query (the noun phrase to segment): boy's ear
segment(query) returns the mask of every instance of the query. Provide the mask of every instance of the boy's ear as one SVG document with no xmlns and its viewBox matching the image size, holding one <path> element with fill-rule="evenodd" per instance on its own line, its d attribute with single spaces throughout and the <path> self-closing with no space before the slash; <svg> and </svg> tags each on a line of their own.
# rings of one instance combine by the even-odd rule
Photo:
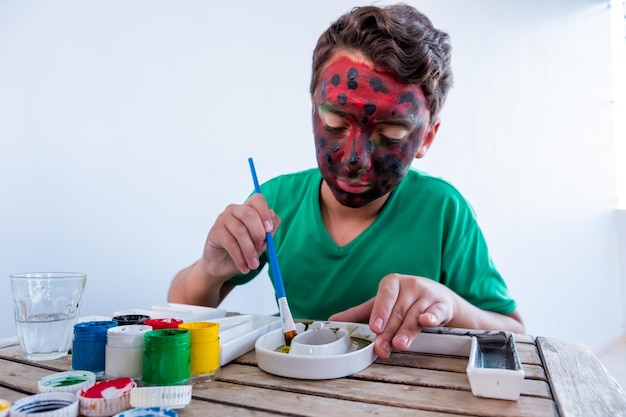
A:
<svg viewBox="0 0 626 417">
<path fill-rule="evenodd" d="M 420 145 L 416 154 L 416 159 L 421 158 L 425 156 L 434 140 L 437 133 L 440 125 L 440 121 L 438 121 L 430 127 Z"/>
</svg>

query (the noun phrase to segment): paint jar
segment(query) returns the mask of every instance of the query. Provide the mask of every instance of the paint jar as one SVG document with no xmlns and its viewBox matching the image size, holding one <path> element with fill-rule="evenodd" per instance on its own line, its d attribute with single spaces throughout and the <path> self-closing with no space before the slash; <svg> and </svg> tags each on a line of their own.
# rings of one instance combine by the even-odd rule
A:
<svg viewBox="0 0 626 417">
<path fill-rule="evenodd" d="M 179 325 L 183 323 L 183 320 L 178 319 L 174 318 L 160 318 L 156 319 L 150 319 L 146 320 L 141 324 L 152 326 L 153 330 L 166 329 L 175 329 L 179 327 Z"/>
<path fill-rule="evenodd" d="M 196 379 L 210 380 L 220 368 L 220 352 L 219 329 L 219 323 L 209 322 L 191 322 L 181 324 L 178 328 L 190 330 L 191 354 L 190 368 L 192 376 Z"/>
<path fill-rule="evenodd" d="M 128 377 L 138 379 L 142 377 L 142 369 L 144 338 L 145 333 L 152 330 L 151 326 L 143 325 L 124 325 L 107 329 L 107 339 L 105 351 L 105 377 L 109 379 Z"/>
<path fill-rule="evenodd" d="M 179 385 L 188 383 L 190 379 L 190 332 L 186 329 L 161 329 L 149 331 L 145 333 L 144 338 L 143 359 L 142 366 L 142 380 L 145 385 L 151 386 L 174 385 Z"/>
<path fill-rule="evenodd" d="M 117 322 L 113 321 L 92 321 L 79 323 L 74 325 L 74 336 L 72 348 L 72 362 L 71 366 L 73 370 L 87 370 L 95 373 L 97 377 L 103 376 L 105 368 L 105 351 L 107 336 L 107 330 L 112 327 L 118 326 Z"/>
<path fill-rule="evenodd" d="M 150 319 L 150 316 L 146 315 L 136 314 L 132 314 L 128 315 L 119 315 L 112 318 L 112 320 L 118 322 L 118 326 L 133 325 L 138 325 L 143 324 L 144 321 Z"/>
</svg>

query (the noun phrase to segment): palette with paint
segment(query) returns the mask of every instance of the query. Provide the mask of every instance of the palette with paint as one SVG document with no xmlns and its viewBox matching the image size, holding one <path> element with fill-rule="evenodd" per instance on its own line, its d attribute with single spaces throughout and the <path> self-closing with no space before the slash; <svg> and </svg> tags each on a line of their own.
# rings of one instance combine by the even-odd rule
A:
<svg viewBox="0 0 626 417">
<path fill-rule="evenodd" d="M 436 354 L 468 357 L 467 373 L 473 395 L 490 398 L 518 400 L 525 375 L 516 349 L 514 333 L 499 331 L 482 331 L 447 328 L 433 328 L 423 330 L 409 348 L 409 352 Z M 265 371 L 276 375 L 300 379 L 330 379 L 344 377 L 363 370 L 373 363 L 376 357 L 373 351 L 373 343 L 375 336 L 366 324 L 360 324 L 336 322 L 311 322 L 308 327 L 303 323 L 296 323 L 299 336 L 308 333 L 314 334 L 319 328 L 327 328 L 337 330 L 348 330 L 354 346 L 343 353 L 321 354 L 316 349 L 318 344 L 342 344 L 340 336 L 319 342 L 311 342 L 307 349 L 298 349 L 300 354 L 291 354 L 289 349 L 285 349 L 282 329 L 277 329 L 260 337 L 255 345 L 258 366 Z M 359 341 L 356 347 L 354 341 Z"/>
<path fill-rule="evenodd" d="M 373 363 L 376 357 L 373 351 L 373 343 L 376 335 L 370 330 L 368 325 L 352 323 L 327 321 L 323 322 L 295 323 L 298 334 L 294 340 L 298 344 L 298 337 L 309 332 L 317 332 L 321 333 L 320 329 L 331 329 L 338 333 L 346 332 L 350 338 L 350 345 L 344 348 L 344 353 L 336 353 L 335 346 L 331 346 L 332 351 L 327 355 L 322 349 L 321 353 L 315 348 L 321 346 L 328 347 L 337 343 L 343 343 L 344 339 L 340 336 L 334 339 L 322 340 L 315 333 L 311 333 L 314 337 L 302 345 L 308 344 L 311 350 L 307 353 L 305 348 L 299 354 L 294 351 L 293 355 L 284 345 L 284 337 L 281 329 L 277 329 L 259 337 L 255 344 L 255 349 L 258 366 L 266 372 L 281 376 L 302 379 L 330 379 L 344 377 L 363 370 Z"/>
</svg>

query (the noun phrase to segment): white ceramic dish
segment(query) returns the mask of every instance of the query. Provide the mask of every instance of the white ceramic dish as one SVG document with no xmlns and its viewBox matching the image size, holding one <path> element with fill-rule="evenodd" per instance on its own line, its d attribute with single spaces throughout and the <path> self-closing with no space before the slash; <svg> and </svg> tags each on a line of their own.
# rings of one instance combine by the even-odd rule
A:
<svg viewBox="0 0 626 417">
<path fill-rule="evenodd" d="M 352 338 L 359 339 L 370 343 L 365 346 L 347 353 L 335 355 L 312 356 L 302 355 L 292 355 L 285 352 L 276 350 L 284 346 L 284 335 L 281 327 L 258 338 L 255 345 L 258 367 L 271 374 L 298 379 L 311 379 L 315 380 L 339 378 L 353 374 L 367 368 L 377 358 L 373 350 L 375 335 L 369 328 L 368 324 L 362 324 L 339 322 L 314 322 L 312 326 L 346 329 Z M 305 332 L 305 325 L 301 323 L 296 323 L 297 333 Z"/>
<path fill-rule="evenodd" d="M 342 328 L 334 329 L 326 327 L 318 327 L 320 328 L 311 329 L 296 335 L 292 340 L 289 351 L 289 355 L 298 355 L 319 356 L 345 354 L 357 348 L 352 344 L 350 335 L 347 330 Z M 353 345 L 356 348 L 352 349 Z"/>
</svg>

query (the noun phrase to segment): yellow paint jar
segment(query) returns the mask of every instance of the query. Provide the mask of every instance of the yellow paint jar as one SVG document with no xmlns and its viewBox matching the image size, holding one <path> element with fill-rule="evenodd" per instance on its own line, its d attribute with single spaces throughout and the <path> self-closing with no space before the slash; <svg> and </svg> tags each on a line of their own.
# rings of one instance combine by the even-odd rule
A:
<svg viewBox="0 0 626 417">
<path fill-rule="evenodd" d="M 220 369 L 220 353 L 219 330 L 219 323 L 211 322 L 188 322 L 179 325 L 179 328 L 189 330 L 190 334 L 191 350 L 191 373 L 193 377 L 211 377 Z"/>
</svg>

